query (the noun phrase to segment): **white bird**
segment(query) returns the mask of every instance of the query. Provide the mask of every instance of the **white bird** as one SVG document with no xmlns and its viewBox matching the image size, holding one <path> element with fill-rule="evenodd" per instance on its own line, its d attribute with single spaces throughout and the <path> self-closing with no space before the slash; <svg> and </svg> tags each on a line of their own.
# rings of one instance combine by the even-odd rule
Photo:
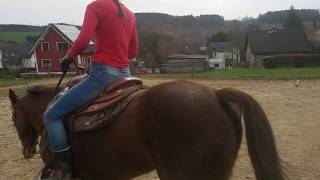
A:
<svg viewBox="0 0 320 180">
<path fill-rule="evenodd" d="M 299 79 L 298 79 L 295 84 L 295 87 L 299 87 L 300 81 Z"/>
</svg>

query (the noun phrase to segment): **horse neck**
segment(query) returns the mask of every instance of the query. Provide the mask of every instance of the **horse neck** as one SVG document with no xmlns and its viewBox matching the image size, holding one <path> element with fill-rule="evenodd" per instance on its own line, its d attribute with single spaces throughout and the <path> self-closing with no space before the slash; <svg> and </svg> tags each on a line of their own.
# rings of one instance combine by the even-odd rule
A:
<svg viewBox="0 0 320 180">
<path fill-rule="evenodd" d="M 53 95 L 49 93 L 49 94 L 34 95 L 30 95 L 26 98 L 27 100 L 27 101 L 31 102 L 32 105 L 27 106 L 27 110 L 30 114 L 30 118 L 31 117 L 33 118 L 28 120 L 32 121 L 30 122 L 35 130 L 36 130 L 38 134 L 41 134 L 44 126 L 43 123 L 43 115 L 46 109 L 48 104 L 52 98 Z"/>
</svg>

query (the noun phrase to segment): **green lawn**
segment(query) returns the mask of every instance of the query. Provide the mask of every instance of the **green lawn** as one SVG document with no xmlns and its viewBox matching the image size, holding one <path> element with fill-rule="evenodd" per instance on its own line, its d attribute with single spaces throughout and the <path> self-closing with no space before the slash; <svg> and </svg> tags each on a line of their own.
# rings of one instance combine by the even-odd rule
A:
<svg viewBox="0 0 320 180">
<path fill-rule="evenodd" d="M 184 79 L 320 79 L 320 68 L 304 68 L 298 69 L 292 68 L 271 69 L 244 68 L 234 68 L 236 69 L 215 70 L 211 72 L 201 73 L 195 73 L 193 77 L 191 73 L 173 74 L 166 74 L 148 75 L 138 76 L 143 79 L 148 78 L 161 78 Z M 17 85 L 23 85 L 35 83 L 46 83 L 54 85 L 58 82 L 59 78 L 35 79 L 25 79 L 3 78 L 0 77 L 0 87 L 5 87 Z M 67 81 L 67 78 L 63 81 Z M 4 77 L 6 76 L 0 75 Z"/>
<path fill-rule="evenodd" d="M 28 35 L 31 36 L 37 36 L 41 34 L 41 32 L 0 32 L 0 39 L 3 41 L 15 41 L 19 43 L 21 43 L 26 42 L 26 38 Z"/>
<path fill-rule="evenodd" d="M 36 82 L 36 80 L 28 79 L 0 79 L 0 87 L 4 87 L 16 85 L 23 85 L 31 83 Z"/>
<path fill-rule="evenodd" d="M 320 68 L 287 68 L 271 69 L 249 68 L 233 68 L 235 69 L 214 70 L 210 72 L 202 73 L 194 73 L 193 77 L 191 73 L 183 74 L 178 74 L 174 75 L 175 77 L 184 79 L 185 78 L 192 78 L 215 79 L 315 79 L 319 78 L 320 80 Z"/>
</svg>

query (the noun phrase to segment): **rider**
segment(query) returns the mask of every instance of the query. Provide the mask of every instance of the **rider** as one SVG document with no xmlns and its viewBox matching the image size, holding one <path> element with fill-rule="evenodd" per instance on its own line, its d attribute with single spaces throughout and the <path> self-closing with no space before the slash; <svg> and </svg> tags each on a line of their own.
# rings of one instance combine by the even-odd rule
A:
<svg viewBox="0 0 320 180">
<path fill-rule="evenodd" d="M 69 90 L 44 113 L 44 123 L 48 132 L 50 150 L 52 151 L 53 156 L 55 174 L 48 179 L 61 179 L 67 177 L 71 177 L 71 163 L 70 146 L 68 143 L 67 134 L 63 123 L 63 119 L 72 112 L 96 97 L 103 92 L 108 85 L 113 81 L 125 77 L 130 76 L 128 65 L 128 59 L 136 58 L 138 53 L 138 41 L 135 15 L 124 5 L 117 0 L 95 0 L 87 6 L 83 24 L 80 34 L 67 54 L 61 63 L 62 72 L 66 72 L 71 64 L 77 56 L 87 48 L 92 37 L 95 43 L 95 51 L 93 57 L 90 73 L 87 78 Z"/>
</svg>

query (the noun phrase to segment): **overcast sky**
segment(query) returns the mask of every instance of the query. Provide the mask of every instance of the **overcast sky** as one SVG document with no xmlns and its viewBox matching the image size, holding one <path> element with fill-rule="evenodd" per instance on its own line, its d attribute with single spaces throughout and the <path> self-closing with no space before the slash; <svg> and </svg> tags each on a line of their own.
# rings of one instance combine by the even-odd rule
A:
<svg viewBox="0 0 320 180">
<path fill-rule="evenodd" d="M 247 16 L 257 17 L 261 13 L 278 10 L 288 9 L 292 4 L 298 9 L 312 8 L 313 9 L 320 9 L 320 0 L 122 0 L 133 12 L 159 12 L 174 15 L 183 15 L 218 14 L 223 16 L 227 19 L 238 19 Z M 81 25 L 86 5 L 94 0 L 0 0 L 0 24 L 22 24 L 43 25 L 60 22 Z"/>
</svg>

